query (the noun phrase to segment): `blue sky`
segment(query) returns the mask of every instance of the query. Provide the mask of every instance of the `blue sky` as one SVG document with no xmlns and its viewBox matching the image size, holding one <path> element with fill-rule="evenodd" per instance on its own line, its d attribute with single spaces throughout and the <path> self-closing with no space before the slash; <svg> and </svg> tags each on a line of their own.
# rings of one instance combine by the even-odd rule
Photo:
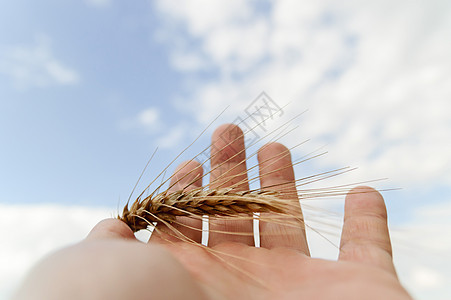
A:
<svg viewBox="0 0 451 300">
<path fill-rule="evenodd" d="M 4 58 L 2 62 L 7 65 L 0 74 L 1 96 L 1 135 L 3 140 L 1 177 L 4 184 L 1 202 L 54 202 L 70 204 L 109 204 L 111 200 L 115 201 L 129 191 L 154 147 L 148 135 L 140 131 L 122 130 L 120 125 L 122 120 L 133 117 L 149 106 L 156 106 L 166 114 L 168 123 L 175 117 L 171 112 L 170 101 L 180 87 L 180 75 L 168 66 L 167 47 L 153 40 L 153 35 L 158 22 L 153 14 L 149 2 L 138 2 L 121 8 L 119 3 L 105 7 L 93 7 L 84 2 L 77 1 L 38 3 L 26 1 L 18 1 L 1 11 L 1 37 L 0 48 Z M 73 76 L 56 75 L 45 69 L 45 64 L 56 63 Z M 9 68 L 25 68 L 28 75 L 21 77 L 6 73 L 9 62 Z"/>
<path fill-rule="evenodd" d="M 179 1 L 165 0 L 121 2 L 113 0 L 56 1 L 17 0 L 3 3 L 0 12 L 0 162 L 0 207 L 12 214 L 22 212 L 32 221 L 34 210 L 50 215 L 69 209 L 75 211 L 67 227 L 73 238 L 61 239 L 57 232 L 40 254 L 81 238 L 99 218 L 111 216 L 125 202 L 143 167 L 158 145 L 159 149 L 143 181 L 143 186 L 163 168 L 186 146 L 227 106 L 226 112 L 179 161 L 188 159 L 208 145 L 210 132 L 219 124 L 246 117 L 246 109 L 263 90 L 284 110 L 283 116 L 267 126 L 269 131 L 307 109 L 306 113 L 291 123 L 297 129 L 281 140 L 290 147 L 309 138 L 308 143 L 292 151 L 294 157 L 300 157 L 323 146 L 328 155 L 296 168 L 298 177 L 338 167 L 357 166 L 358 170 L 328 183 L 345 183 L 389 177 L 386 181 L 374 184 L 380 188 L 403 188 L 385 194 L 394 236 L 400 237 L 399 249 L 417 247 L 447 253 L 451 250 L 451 240 L 440 235 L 450 229 L 451 199 L 451 117 L 451 60 L 451 5 L 449 1 L 375 1 L 364 3 L 323 0 L 305 4 L 300 1 Z M 447 292 L 445 288 L 451 280 L 448 267 L 413 256 L 410 260 L 399 260 L 401 278 L 422 298 L 429 298 L 433 291 Z M 18 227 L 15 235 L 7 232 L 9 245 L 2 257 L 14 256 L 30 229 Z M 40 255 L 29 252 L 9 261 L 35 261 Z M 15 278 L 19 278 L 27 267 L 23 264 L 19 267 L 10 262 L 10 270 L 18 270 Z M 44 243 L 39 238 L 29 240 L 30 249 Z M 47 229 L 42 223 L 34 232 L 38 237 Z"/>
</svg>

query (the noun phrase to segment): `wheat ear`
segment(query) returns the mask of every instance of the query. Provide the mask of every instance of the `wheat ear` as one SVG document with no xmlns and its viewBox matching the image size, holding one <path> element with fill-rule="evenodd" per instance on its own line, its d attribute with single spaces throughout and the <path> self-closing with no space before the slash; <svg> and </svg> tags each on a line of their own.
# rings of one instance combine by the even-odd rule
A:
<svg viewBox="0 0 451 300">
<path fill-rule="evenodd" d="M 118 218 L 124 222 L 135 232 L 145 228 L 154 222 L 163 221 L 170 223 L 176 220 L 176 216 L 197 216 L 202 217 L 203 215 L 223 217 L 231 216 L 248 215 L 252 216 L 254 213 L 269 212 L 287 214 L 292 210 L 292 205 L 287 201 L 281 201 L 278 192 L 270 191 L 231 191 L 231 189 L 223 189 L 205 190 L 201 188 L 189 191 L 163 192 L 153 197 L 151 196 L 147 197 L 142 200 L 138 199 L 128 209 L 128 205 L 124 207 L 123 213 Z"/>
</svg>

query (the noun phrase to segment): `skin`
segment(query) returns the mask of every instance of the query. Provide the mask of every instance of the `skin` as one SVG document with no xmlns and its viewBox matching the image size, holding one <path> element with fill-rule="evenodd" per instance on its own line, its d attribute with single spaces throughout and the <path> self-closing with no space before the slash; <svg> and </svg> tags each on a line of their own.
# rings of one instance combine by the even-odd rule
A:
<svg viewBox="0 0 451 300">
<path fill-rule="evenodd" d="M 345 201 L 345 214 L 338 262 L 311 258 L 302 223 L 296 228 L 268 222 L 260 222 L 261 248 L 255 248 L 252 235 L 242 236 L 210 232 L 209 241 L 210 251 L 182 241 L 166 233 L 168 229 L 160 225 L 147 244 L 137 241 L 127 225 L 116 219 L 103 220 L 95 226 L 84 241 L 53 254 L 43 260 L 32 270 L 14 299 L 251 299 L 412 299 L 398 280 L 392 260 L 392 251 L 387 225 L 387 214 L 383 198 L 377 191 L 367 187 L 357 187 L 349 192 Z M 235 126 L 227 124 L 219 127 L 212 136 L 212 169 L 217 168 L 211 175 L 212 188 L 233 187 L 236 191 L 249 189 L 246 172 L 243 133 Z M 284 199 L 292 201 L 295 212 L 303 216 L 297 197 L 294 174 L 288 149 L 281 144 L 272 143 L 264 146 L 258 153 L 261 187 L 280 191 Z M 197 162 L 192 161 L 179 166 L 174 175 L 172 190 L 196 188 L 202 186 L 202 169 Z M 252 221 L 242 221 L 217 222 L 209 228 L 219 231 L 252 232 Z M 180 225 L 174 225 L 183 233 L 195 241 L 201 242 L 201 233 Z M 179 222 L 201 229 L 201 221 L 180 217 Z"/>
</svg>

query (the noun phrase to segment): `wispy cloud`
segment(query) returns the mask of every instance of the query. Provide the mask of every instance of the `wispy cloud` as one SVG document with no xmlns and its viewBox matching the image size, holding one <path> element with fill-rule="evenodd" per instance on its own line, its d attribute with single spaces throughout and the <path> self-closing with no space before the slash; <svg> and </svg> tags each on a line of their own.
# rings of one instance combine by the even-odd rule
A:
<svg viewBox="0 0 451 300">
<path fill-rule="evenodd" d="M 137 118 L 138 123 L 142 125 L 142 126 L 151 127 L 155 126 L 158 122 L 160 117 L 160 114 L 158 109 L 154 107 L 150 107 L 152 108 L 145 109 L 144 111 L 140 112 Z"/>
<path fill-rule="evenodd" d="M 148 107 L 135 115 L 135 116 L 123 119 L 119 124 L 122 129 L 127 130 L 137 130 L 135 129 L 143 130 L 147 133 L 155 133 L 159 131 L 162 127 L 161 111 L 156 107 Z"/>
<path fill-rule="evenodd" d="M 34 88 L 43 88 L 55 85 L 72 85 L 77 84 L 80 80 L 80 76 L 78 72 L 67 66 L 55 57 L 51 45 L 51 39 L 47 36 L 41 35 L 35 38 L 34 45 L 20 45 L 4 47 L 0 54 L 0 72 L 9 77 L 13 82 L 14 86 L 21 89 Z"/>
<path fill-rule="evenodd" d="M 166 122 L 168 122 L 162 118 L 162 111 L 158 108 L 153 106 L 142 110 L 132 117 L 123 119 L 119 125 L 122 130 L 137 130 L 142 131 L 147 134 L 155 135 L 154 145 L 161 149 L 166 149 L 174 147 L 181 144 L 181 141 L 185 138 L 188 133 L 186 124 L 179 123 L 172 126 L 168 129 Z"/>
<path fill-rule="evenodd" d="M 174 127 L 166 133 L 159 138 L 156 142 L 156 145 L 162 149 L 166 149 L 174 147 L 177 145 L 180 145 L 180 141 L 182 140 L 184 136 L 187 132 L 186 127 L 180 125 Z"/>
<path fill-rule="evenodd" d="M 310 108 L 304 118 L 303 135 L 314 139 L 315 146 L 328 144 L 329 155 L 320 161 L 325 165 L 338 165 L 351 162 L 372 171 L 367 178 L 390 177 L 391 182 L 404 187 L 446 185 L 451 184 L 451 161 L 448 156 L 451 151 L 451 120 L 448 113 L 451 109 L 451 62 L 448 58 L 451 48 L 451 16 L 450 4 L 440 1 L 417 2 L 401 1 L 394 5 L 390 0 L 361 4 L 351 1 L 342 2 L 338 5 L 326 0 L 307 3 L 296 1 L 275 1 L 262 8 L 254 1 L 200 1 L 181 4 L 177 1 L 156 1 L 156 6 L 164 16 L 163 32 L 178 42 L 172 53 L 174 67 L 188 74 L 189 80 L 209 69 L 215 76 L 190 84 L 184 95 L 200 123 L 218 114 L 219 110 L 228 105 L 242 109 L 244 103 L 250 103 L 263 89 L 282 105 L 291 101 L 286 116 Z"/>
<path fill-rule="evenodd" d="M 451 232 L 451 201 L 432 205 L 424 205 L 416 209 L 412 220 L 393 230 L 392 235 L 395 258 L 395 262 L 398 268 L 399 275 L 409 290 L 414 291 L 416 296 L 420 299 L 449 299 L 451 296 L 451 239 L 448 233 Z"/>
</svg>

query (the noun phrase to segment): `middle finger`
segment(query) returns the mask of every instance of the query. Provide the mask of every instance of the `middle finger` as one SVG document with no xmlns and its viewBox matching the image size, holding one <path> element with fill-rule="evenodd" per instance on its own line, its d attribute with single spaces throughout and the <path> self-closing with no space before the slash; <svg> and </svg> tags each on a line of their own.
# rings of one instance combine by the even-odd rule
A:
<svg viewBox="0 0 451 300">
<path fill-rule="evenodd" d="M 249 189 L 247 174 L 246 159 L 244 137 L 242 130 L 237 126 L 233 124 L 224 124 L 216 129 L 212 136 L 210 188 L 212 189 L 231 188 L 235 191 L 244 191 Z M 223 242 L 236 242 L 243 243 L 250 246 L 254 245 L 253 228 L 253 219 L 246 220 L 210 220 L 209 246 L 213 246 Z M 228 231 L 233 234 L 227 234 Z"/>
</svg>

